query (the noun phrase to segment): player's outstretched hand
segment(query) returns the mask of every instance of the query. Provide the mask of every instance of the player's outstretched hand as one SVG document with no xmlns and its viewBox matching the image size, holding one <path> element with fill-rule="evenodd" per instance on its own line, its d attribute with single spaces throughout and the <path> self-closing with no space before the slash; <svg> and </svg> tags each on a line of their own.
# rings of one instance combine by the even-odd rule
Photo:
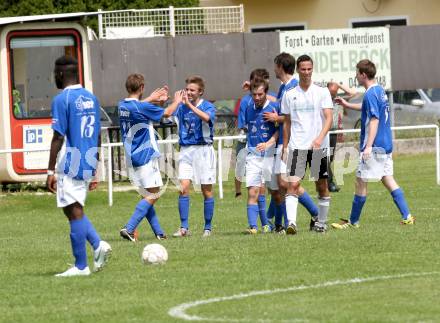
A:
<svg viewBox="0 0 440 323">
<path fill-rule="evenodd" d="M 189 107 L 190 103 L 187 91 L 185 90 L 183 91 L 183 95 L 182 100 L 183 98 L 183 103 Z"/>
<path fill-rule="evenodd" d="M 168 92 L 168 86 L 163 86 L 162 88 L 158 88 L 153 91 L 148 97 L 146 100 L 147 101 L 153 103 L 162 104 L 167 101 L 169 97 Z"/>
<path fill-rule="evenodd" d="M 164 85 L 162 88 L 161 96 L 159 97 L 159 101 L 162 106 L 169 98 L 169 89 L 167 85 Z"/>
<path fill-rule="evenodd" d="M 273 122 L 273 123 L 277 122 L 278 115 L 276 111 L 272 111 L 274 112 L 264 112 L 263 115 L 264 120 L 269 122 Z"/>
<path fill-rule="evenodd" d="M 180 91 L 176 91 L 174 95 L 174 102 L 180 103 L 183 102 L 183 98 L 185 93 L 185 90 L 178 90 Z"/>
<path fill-rule="evenodd" d="M 244 81 L 242 85 L 242 89 L 245 91 L 249 91 L 250 89 L 250 81 Z"/>
<path fill-rule="evenodd" d="M 347 102 L 344 98 L 337 96 L 334 100 L 336 104 L 338 104 L 344 107 L 347 107 L 348 101 Z"/>
<path fill-rule="evenodd" d="M 98 185 L 98 181 L 95 179 L 93 179 L 89 184 L 89 191 L 92 191 L 96 189 Z"/>
<path fill-rule="evenodd" d="M 53 193 L 56 193 L 57 189 L 57 184 L 56 177 L 53 175 L 48 175 L 47 178 L 46 182 L 46 186 L 49 191 Z"/>
</svg>

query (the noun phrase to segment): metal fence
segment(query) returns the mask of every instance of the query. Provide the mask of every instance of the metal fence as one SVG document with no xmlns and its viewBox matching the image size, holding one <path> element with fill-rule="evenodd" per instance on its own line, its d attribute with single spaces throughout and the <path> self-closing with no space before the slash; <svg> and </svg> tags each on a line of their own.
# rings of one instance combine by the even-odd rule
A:
<svg viewBox="0 0 440 323">
<path fill-rule="evenodd" d="M 113 186 L 115 169 L 113 164 L 114 162 L 114 156 L 112 150 L 123 146 L 123 142 L 103 143 L 101 149 L 101 159 L 100 159 L 102 175 L 107 175 L 105 179 L 108 184 L 108 203 L 111 207 L 113 203 Z M 227 161 L 224 157 L 223 150 L 224 149 L 223 144 L 227 141 L 233 141 L 239 139 L 245 138 L 245 136 L 221 136 L 213 138 L 217 145 L 218 172 L 217 173 L 218 179 L 217 183 L 218 187 L 219 198 L 222 199 L 224 194 L 223 189 L 223 182 L 227 174 L 224 174 L 224 166 Z M 427 129 L 435 129 L 436 171 L 436 181 L 437 185 L 440 185 L 440 135 L 439 126 L 435 125 L 420 125 L 418 126 L 390 127 L 393 130 L 404 130 Z M 30 149 L 0 149 L 0 154 L 6 154 L 30 152 L 50 151 L 49 147 L 46 148 Z M 347 129 L 328 132 L 337 134 L 342 133 L 356 133 L 360 132 L 360 129 Z M 178 139 L 167 139 L 165 140 L 158 140 L 158 144 L 176 144 Z M 107 148 L 107 154 L 103 151 Z"/>
<path fill-rule="evenodd" d="M 199 34 L 240 32 L 244 32 L 244 10 L 242 5 L 237 6 L 176 8 L 172 6 L 167 8 L 153 9 L 105 11 L 98 15 L 99 31 L 99 39 L 116 39 L 182 35 Z"/>
</svg>

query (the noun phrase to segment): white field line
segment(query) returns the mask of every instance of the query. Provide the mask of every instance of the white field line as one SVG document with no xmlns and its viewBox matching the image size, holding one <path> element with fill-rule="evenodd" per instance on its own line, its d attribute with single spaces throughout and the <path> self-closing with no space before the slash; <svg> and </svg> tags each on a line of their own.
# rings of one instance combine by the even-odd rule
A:
<svg viewBox="0 0 440 323">
<path fill-rule="evenodd" d="M 427 276 L 431 275 L 440 274 L 440 272 L 423 272 L 419 273 L 410 273 L 395 275 L 379 276 L 363 278 L 355 278 L 347 280 L 342 280 L 330 281 L 314 285 L 302 285 L 279 289 L 254 291 L 247 293 L 242 293 L 230 296 L 218 297 L 181 304 L 170 309 L 167 313 L 172 317 L 190 321 L 211 321 L 234 322 L 241 322 L 252 321 L 248 319 L 212 318 L 186 314 L 186 310 L 203 305 L 247 298 L 257 296 L 296 291 L 311 289 L 317 289 L 341 285 L 346 285 L 363 283 L 376 281 L 396 279 L 411 277 Z M 263 320 L 261 321 L 268 322 L 267 320 Z"/>
</svg>

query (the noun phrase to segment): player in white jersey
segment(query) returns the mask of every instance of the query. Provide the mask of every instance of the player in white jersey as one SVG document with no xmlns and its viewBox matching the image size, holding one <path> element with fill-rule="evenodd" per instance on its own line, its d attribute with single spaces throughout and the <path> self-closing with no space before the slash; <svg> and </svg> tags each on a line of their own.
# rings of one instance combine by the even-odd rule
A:
<svg viewBox="0 0 440 323">
<path fill-rule="evenodd" d="M 312 83 L 313 63 L 312 59 L 306 55 L 301 55 L 297 61 L 297 71 L 299 75 L 299 85 L 287 92 L 282 99 L 281 111 L 285 116 L 283 146 L 283 158 L 287 163 L 287 177 L 288 185 L 286 197 L 286 204 L 288 223 L 286 234 L 297 234 L 297 228 L 296 219 L 297 215 L 298 197 L 300 191 L 301 183 L 308 164 L 311 170 L 311 178 L 315 181 L 316 189 L 318 193 L 318 205 L 319 209 L 318 218 L 313 228 L 314 232 L 325 232 L 330 200 L 327 184 L 328 171 L 327 152 L 329 145 L 328 133 L 332 122 L 332 110 L 333 106 L 330 94 L 327 88 L 322 88 Z"/>
<path fill-rule="evenodd" d="M 276 113 L 265 113 L 265 119 L 279 124 L 279 131 L 280 135 L 277 144 L 277 151 L 274 160 L 274 170 L 272 175 L 272 179 L 268 185 L 271 191 L 273 197 L 268 210 L 268 218 L 275 217 L 275 232 L 285 234 L 285 228 L 282 223 L 284 217 L 284 224 L 287 228 L 286 204 L 284 199 L 287 188 L 287 183 L 280 174 L 286 174 L 286 164 L 281 159 L 281 155 L 283 144 L 283 128 L 284 116 Z M 277 98 L 280 104 L 285 93 L 298 85 L 298 80 L 294 77 L 295 63 L 295 58 L 290 54 L 283 52 L 276 56 L 274 60 L 274 69 L 276 77 L 282 82 L 278 92 Z M 298 193 L 298 202 L 305 207 L 311 216 L 310 229 L 313 228 L 318 215 L 318 208 L 309 195 L 301 186 Z"/>
</svg>

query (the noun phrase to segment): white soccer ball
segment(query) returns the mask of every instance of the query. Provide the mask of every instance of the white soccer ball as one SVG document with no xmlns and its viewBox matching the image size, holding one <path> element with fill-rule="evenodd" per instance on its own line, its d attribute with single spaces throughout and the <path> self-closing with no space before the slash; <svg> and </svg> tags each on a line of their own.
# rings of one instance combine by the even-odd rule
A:
<svg viewBox="0 0 440 323">
<path fill-rule="evenodd" d="M 144 247 L 141 257 L 144 264 L 153 264 L 155 265 L 160 264 L 164 264 L 168 259 L 168 253 L 164 246 L 160 245 L 162 244 L 152 243 L 154 244 L 149 244 Z"/>
</svg>

